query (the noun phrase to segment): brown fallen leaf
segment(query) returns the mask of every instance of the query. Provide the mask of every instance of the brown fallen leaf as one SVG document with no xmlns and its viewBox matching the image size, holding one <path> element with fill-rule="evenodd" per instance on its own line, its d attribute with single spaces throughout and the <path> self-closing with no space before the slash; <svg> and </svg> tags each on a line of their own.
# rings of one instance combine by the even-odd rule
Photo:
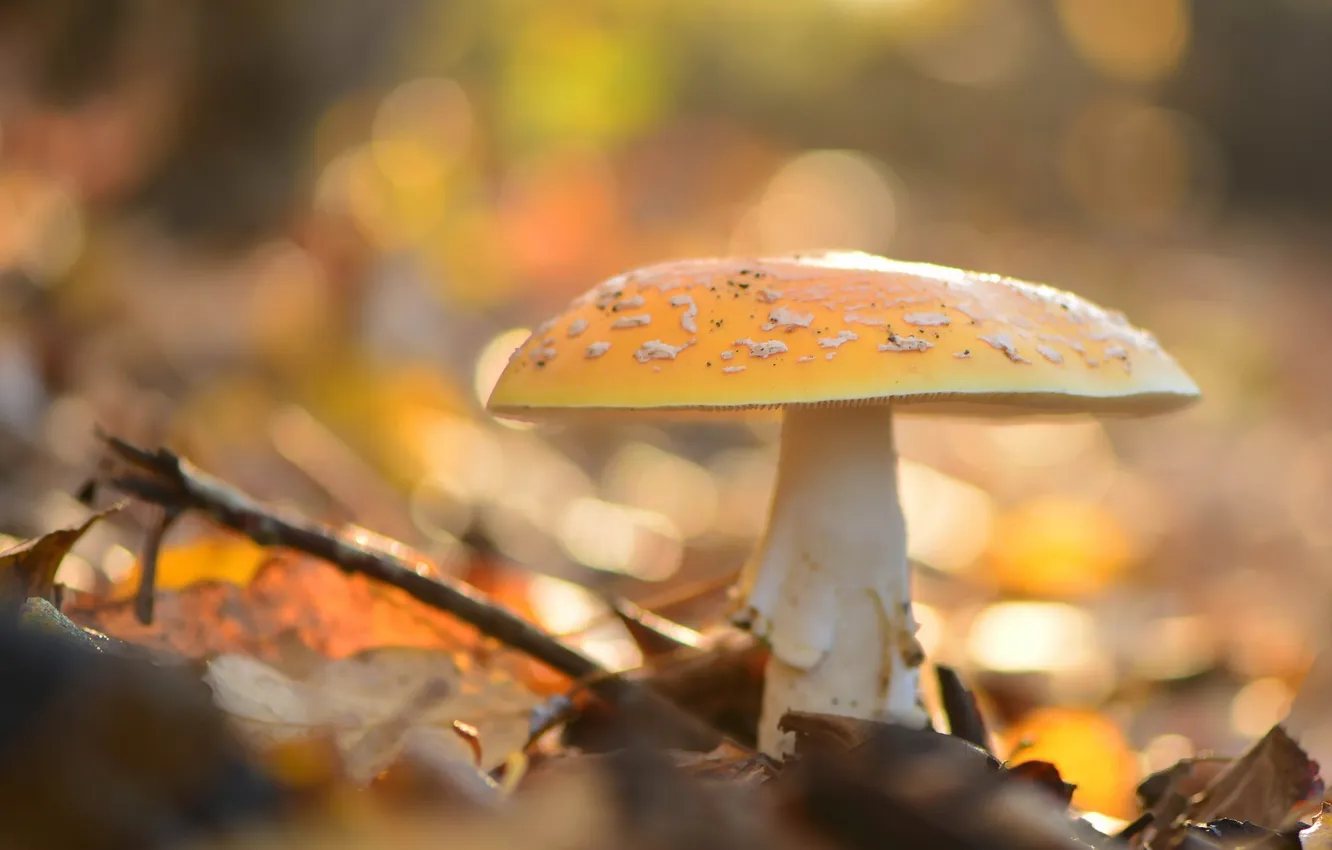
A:
<svg viewBox="0 0 1332 850">
<path fill-rule="evenodd" d="M 1034 760 L 1020 763 L 1007 768 L 1004 773 L 1011 778 L 1028 783 L 1039 789 L 1048 793 L 1066 807 L 1070 805 L 1076 785 L 1064 781 L 1056 765 L 1046 761 Z"/>
<path fill-rule="evenodd" d="M 119 639 L 201 660 L 220 654 L 235 653 L 256 657 L 285 671 L 303 672 L 325 658 L 339 658 L 386 645 L 469 653 L 473 665 L 498 669 L 544 691 L 569 685 L 566 679 L 546 670 L 534 671 L 537 663 L 500 648 L 448 614 L 420 603 L 401 591 L 358 575 L 349 575 L 327 562 L 283 550 L 270 550 L 266 561 L 244 588 L 222 581 L 201 581 L 178 590 L 160 590 L 156 597 L 153 623 L 145 626 L 137 619 L 131 599 L 105 599 L 82 593 L 69 594 L 63 611 L 73 621 Z"/>
<path fill-rule="evenodd" d="M 1269 829 L 1277 829 L 1287 825 L 1295 808 L 1316 793 L 1321 801 L 1322 787 L 1318 765 L 1311 760 L 1281 725 L 1277 725 L 1219 774 L 1195 800 L 1188 810 L 1188 818 L 1195 822 L 1207 822 L 1220 817 L 1247 822 Z"/>
<path fill-rule="evenodd" d="M 130 600 L 106 599 L 83 593 L 70 594 L 64 612 L 75 621 L 121 639 L 176 651 L 199 660 L 218 653 L 239 652 L 275 661 L 281 659 L 280 642 L 292 639 L 320 656 L 339 657 L 376 646 L 393 645 L 454 650 L 476 643 L 475 632 L 443 613 L 423 606 L 400 592 L 359 576 L 349 576 L 325 562 L 288 552 L 271 551 L 248 585 L 242 587 L 228 582 L 212 580 L 196 582 L 178 590 L 159 591 L 152 625 L 138 623 Z"/>
<path fill-rule="evenodd" d="M 741 786 L 750 785 L 761 785 L 777 776 L 781 766 L 769 756 L 740 749 L 729 743 L 724 743 L 714 751 L 707 753 L 676 752 L 672 754 L 675 764 L 690 774 L 701 778 L 724 781 Z"/>
<path fill-rule="evenodd" d="M 1332 850 L 1332 823 L 1328 818 L 1329 811 L 1332 811 L 1332 807 L 1324 802 L 1319 813 L 1310 826 L 1299 833 L 1300 846 L 1305 850 Z"/>
<path fill-rule="evenodd" d="M 1201 791 L 1197 791 L 1197 765 L 1183 764 L 1149 778 L 1139 789 L 1140 798 L 1152 800 L 1152 824 L 1144 833 L 1147 847 L 1172 847 L 1182 840 L 1192 825 L 1207 824 L 1223 819 L 1247 824 L 1267 830 L 1278 830 L 1292 827 L 1307 804 L 1315 808 L 1324 793 L 1318 767 L 1286 732 L 1282 725 L 1277 725 L 1240 755 L 1214 774 Z M 1206 763 L 1205 767 L 1216 769 L 1212 763 Z"/>
<path fill-rule="evenodd" d="M 869 739 L 881 725 L 873 721 L 837 715 L 802 712 L 788 712 L 779 722 L 779 730 L 794 733 L 796 755 L 801 756 L 816 752 L 845 752 L 859 746 Z"/>
<path fill-rule="evenodd" d="M 1135 792 L 1139 806 L 1143 809 L 1154 809 L 1167 793 L 1175 793 L 1188 800 L 1203 790 L 1230 765 L 1232 759 L 1213 756 L 1184 758 L 1171 766 L 1151 774 L 1139 783 Z"/>
<path fill-rule="evenodd" d="M 98 521 L 120 510 L 122 506 L 117 505 L 92 515 L 79 526 L 50 532 L 38 538 L 15 545 L 0 553 L 0 592 L 15 611 L 28 598 L 38 598 L 55 603 L 55 575 L 62 562 L 82 536 Z"/>
<path fill-rule="evenodd" d="M 904 755 L 916 755 L 925 752 L 952 760 L 974 770 L 980 770 L 998 775 L 1001 764 L 992 754 L 960 738 L 928 729 L 913 729 L 897 724 L 818 713 L 788 712 L 779 722 L 779 728 L 795 735 L 795 761 L 816 760 L 848 754 L 864 753 L 886 740 L 892 740 L 894 746 Z"/>
<path fill-rule="evenodd" d="M 784 720 L 796 735 L 798 757 L 765 787 L 778 796 L 784 821 L 794 830 L 825 836 L 838 848 L 898 847 L 913 850 L 1027 850 L 1085 847 L 1077 835 L 1087 832 L 1068 818 L 1062 806 L 1027 782 L 1008 781 L 991 755 L 952 735 L 887 723 L 843 725 L 824 720 L 822 715 L 788 715 Z M 801 734 L 804 729 L 805 749 L 800 751 Z M 849 741 L 859 741 L 846 750 L 842 746 Z"/>
<path fill-rule="evenodd" d="M 428 737 L 436 752 L 451 752 L 460 763 L 473 764 L 472 747 L 453 730 L 455 720 L 476 727 L 481 747 L 480 769 L 490 771 L 527 741 L 529 713 L 539 700 L 515 680 L 468 664 L 467 659 L 434 650 L 407 648 L 382 648 L 326 662 L 303 680 L 294 679 L 257 659 L 233 653 L 211 660 L 204 678 L 213 689 L 217 704 L 231 717 L 246 736 L 262 748 L 325 730 L 335 738 L 351 779 L 366 784 L 395 761 L 408 735 L 416 736 L 418 749 Z"/>
<path fill-rule="evenodd" d="M 641 607 L 626 599 L 611 599 L 610 606 L 613 614 L 626 628 L 645 659 L 653 659 L 683 650 L 697 650 L 706 648 L 709 642 L 703 634 Z"/>
<path fill-rule="evenodd" d="M 355 818 L 291 822 L 200 845 L 195 850 L 380 850 L 437 850 L 446 846 L 481 850 L 529 850 L 534 847 L 555 850 L 594 850 L 613 847 L 671 847 L 631 840 L 618 810 L 617 793 L 605 771 L 591 764 L 572 763 L 548 781 L 535 782 L 499 814 L 480 808 L 470 813 L 439 809 L 410 816 L 394 810 L 373 810 Z"/>
<path fill-rule="evenodd" d="M 29 850 L 106 850 L 159 846 L 165 834 L 178 841 L 212 831 L 221 825 L 276 815 L 283 801 L 279 788 L 248 760 L 246 750 L 212 703 L 208 690 L 189 669 L 167 667 L 114 652 L 97 652 L 39 631 L 0 622 L 0 776 L 0 847 Z"/>
<path fill-rule="evenodd" d="M 456 747 L 452 742 L 446 743 L 430 729 L 414 728 L 404 734 L 398 756 L 373 779 L 371 786 L 377 798 L 398 808 L 439 810 L 446 807 L 465 810 L 497 807 L 503 799 L 499 785 L 473 764 L 458 761 Z"/>
</svg>

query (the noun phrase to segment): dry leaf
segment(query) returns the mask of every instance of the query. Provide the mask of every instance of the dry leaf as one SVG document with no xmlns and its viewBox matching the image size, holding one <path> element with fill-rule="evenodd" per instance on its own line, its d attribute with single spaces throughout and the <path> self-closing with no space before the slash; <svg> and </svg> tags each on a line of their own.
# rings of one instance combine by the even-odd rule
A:
<svg viewBox="0 0 1332 850">
<path fill-rule="evenodd" d="M 473 848 L 477 850 L 597 850 L 614 847 L 664 847 L 669 845 L 629 840 L 621 821 L 617 796 L 605 773 L 590 765 L 572 764 L 548 782 L 536 782 L 502 811 L 493 813 L 480 809 L 471 815 L 437 811 L 411 816 L 395 812 L 380 812 L 353 819 L 297 822 L 203 845 L 198 850 L 401 850 L 437 850 L 441 848 Z M 695 829 L 703 833 L 708 827 L 699 823 Z"/>
<path fill-rule="evenodd" d="M 1303 850 L 1332 850 L 1332 826 L 1326 818 L 1331 807 L 1324 803 L 1319 814 L 1311 826 L 1301 831 L 1299 835 L 1300 844 Z"/>
<path fill-rule="evenodd" d="M 23 542 L 0 553 L 0 583 L 17 605 L 30 598 L 40 598 L 54 603 L 54 580 L 61 563 L 81 537 L 99 520 L 122 509 L 119 504 L 104 511 L 94 514 L 77 527 L 53 531 L 33 540 Z"/>
<path fill-rule="evenodd" d="M 97 640 L 63 615 L 47 600 L 39 598 L 30 598 L 21 606 L 18 624 L 20 630 L 39 634 L 70 646 L 93 652 L 100 652 L 107 643 L 105 639 Z"/>
<path fill-rule="evenodd" d="M 1039 789 L 1048 793 L 1066 807 L 1071 805 L 1072 797 L 1077 785 L 1064 781 L 1056 765 L 1046 761 L 1035 760 L 1024 762 L 1008 767 L 1005 772 L 1007 776 L 1030 784 Z"/>
<path fill-rule="evenodd" d="M 874 721 L 838 715 L 793 711 L 783 715 L 779 722 L 780 730 L 795 734 L 796 754 L 800 755 L 815 751 L 834 752 L 845 752 L 861 745 L 877 731 L 880 725 Z"/>
<path fill-rule="evenodd" d="M 159 552 L 154 582 L 158 591 L 175 590 L 206 581 L 226 582 L 239 586 L 245 586 L 272 557 L 271 552 L 239 534 L 211 533 L 191 542 L 165 547 Z M 137 562 L 127 575 L 118 582 L 109 597 L 114 599 L 132 599 L 138 590 L 141 574 L 141 563 Z"/>
<path fill-rule="evenodd" d="M 1188 817 L 1193 822 L 1207 822 L 1220 817 L 1246 822 L 1270 829 L 1277 829 L 1287 825 L 1294 808 L 1315 793 L 1321 798 L 1322 785 L 1317 766 L 1289 736 L 1281 725 L 1274 727 L 1210 783 L 1189 808 Z"/>
<path fill-rule="evenodd" d="M 1150 846 L 1168 847 L 1186 833 L 1191 824 L 1206 824 L 1225 819 L 1271 830 L 1287 828 L 1293 825 L 1300 805 L 1312 799 L 1322 799 L 1323 785 L 1317 766 L 1290 737 L 1281 725 L 1277 725 L 1239 757 L 1217 772 L 1203 790 L 1195 792 L 1196 780 L 1192 775 L 1197 765 L 1185 763 L 1149 778 L 1139 789 L 1140 800 L 1152 801 L 1153 824 L 1147 831 Z"/>
<path fill-rule="evenodd" d="M 94 652 L 48 634 L 0 623 L 0 778 L 0 848 L 111 850 L 160 846 L 165 834 L 182 840 L 225 824 L 275 815 L 282 801 L 278 788 L 247 760 L 245 749 L 211 703 L 208 690 L 187 670 L 162 666 L 114 652 Z"/>
<path fill-rule="evenodd" d="M 357 781 L 368 782 L 393 762 L 410 733 L 423 748 L 422 736 L 431 737 L 436 749 L 456 753 L 456 760 L 470 764 L 474 758 L 470 746 L 453 729 L 454 720 L 464 722 L 478 729 L 482 753 L 481 769 L 491 770 L 527 741 L 529 713 L 538 699 L 515 680 L 495 671 L 484 671 L 447 653 L 425 649 L 383 648 L 327 662 L 303 680 L 294 679 L 256 659 L 236 654 L 220 656 L 209 663 L 206 679 L 215 692 L 217 702 L 252 740 L 263 746 L 328 730 L 336 739 L 350 775 Z"/>
<path fill-rule="evenodd" d="M 147 627 L 137 622 L 131 600 L 102 600 L 87 594 L 72 594 L 64 610 L 73 620 L 119 638 L 173 650 L 196 660 L 226 652 L 239 652 L 279 663 L 284 641 L 294 640 L 323 657 L 343 657 L 364 649 L 390 645 L 455 650 L 476 644 L 476 632 L 443 612 L 422 605 L 405 594 L 361 576 L 349 575 L 326 562 L 288 552 L 272 552 L 246 588 L 219 581 L 201 581 L 177 591 L 160 591 L 156 598 L 154 623 Z"/>
<path fill-rule="evenodd" d="M 727 781 L 739 785 L 760 785 L 774 778 L 780 770 L 778 763 L 764 754 L 746 751 L 724 741 L 716 750 L 706 753 L 674 752 L 672 756 L 675 764 L 692 775 L 707 779 Z"/>
<path fill-rule="evenodd" d="M 502 791 L 497 783 L 470 763 L 460 762 L 457 757 L 456 741 L 444 741 L 431 729 L 418 727 L 410 730 L 403 736 L 400 754 L 387 768 L 375 777 L 372 786 L 378 798 L 397 806 L 425 805 L 436 811 L 444 807 L 467 809 L 498 806 L 503 800 Z"/>
</svg>

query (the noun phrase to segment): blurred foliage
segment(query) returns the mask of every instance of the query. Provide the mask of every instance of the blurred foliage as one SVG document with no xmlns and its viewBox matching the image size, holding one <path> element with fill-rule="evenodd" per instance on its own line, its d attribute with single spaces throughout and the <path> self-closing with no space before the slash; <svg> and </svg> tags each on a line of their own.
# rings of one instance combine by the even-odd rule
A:
<svg viewBox="0 0 1332 850">
<path fill-rule="evenodd" d="M 1121 309 L 1157 334 L 1204 386 L 1207 402 L 1184 416 L 1140 423 L 978 424 L 926 419 L 903 422 L 904 482 L 924 643 L 933 656 L 981 679 L 992 716 L 1046 744 L 1042 752 L 1112 814 L 1138 775 L 1200 749 L 1234 748 L 1279 718 L 1310 659 L 1332 590 L 1332 398 L 1321 362 L 1332 295 L 1326 285 L 1332 99 L 1332 4 L 1321 0 L 887 0 L 478 2 L 5 0 L 0 6 L 0 458 L 0 528 L 21 537 L 81 523 L 87 514 L 67 496 L 92 460 L 94 424 L 144 445 L 163 440 L 244 489 L 337 523 L 354 522 L 421 548 L 448 570 L 469 574 L 615 668 L 638 664 L 640 653 L 589 587 L 648 602 L 735 568 L 760 530 L 773 463 L 773 425 L 577 426 L 542 432 L 485 417 L 480 404 L 524 330 L 605 275 L 668 256 L 843 246 L 1048 281 Z M 341 656 L 388 641 L 352 611 L 395 612 L 396 602 L 322 576 L 283 583 L 283 570 L 307 571 L 185 526 L 164 558 L 163 622 L 194 636 L 201 653 L 272 648 L 223 616 L 236 596 L 277 581 L 271 622 L 341 623 L 341 641 L 314 642 L 318 653 Z M 140 508 L 89 530 L 62 563 L 60 579 L 131 622 L 124 588 L 135 572 Z M 1111 780 L 1077 775 L 1090 749 L 1126 767 Z M 677 609 L 688 624 L 708 622 L 720 605 L 715 592 Z"/>
</svg>

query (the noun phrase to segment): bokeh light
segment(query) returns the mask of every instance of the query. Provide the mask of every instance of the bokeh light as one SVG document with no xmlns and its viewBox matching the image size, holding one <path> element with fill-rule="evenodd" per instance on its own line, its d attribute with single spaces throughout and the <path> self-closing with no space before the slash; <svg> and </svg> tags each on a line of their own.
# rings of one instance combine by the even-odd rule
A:
<svg viewBox="0 0 1332 850">
<path fill-rule="evenodd" d="M 1005 739 L 1011 748 L 1019 742 L 1030 742 L 1015 757 L 1015 763 L 1043 760 L 1057 765 L 1064 780 L 1077 785 L 1073 798 L 1073 805 L 1117 817 L 1131 817 L 1135 810 L 1130 791 L 1131 777 L 1136 776 L 1137 762 L 1121 730 L 1110 720 L 1091 711 L 1064 709 L 1042 709 L 1033 713 L 1019 725 L 1006 730 Z"/>
<path fill-rule="evenodd" d="M 1248 683 L 1234 696 L 1230 712 L 1231 724 L 1236 733 L 1251 738 L 1261 737 L 1274 725 L 1282 721 L 1290 707 L 1293 695 L 1288 685 L 1277 678 L 1261 678 Z"/>
<path fill-rule="evenodd" d="M 656 512 L 669 519 L 685 538 L 696 537 L 712 529 L 717 521 L 718 503 L 717 488 L 709 471 L 697 463 L 645 443 L 629 443 L 617 450 L 605 471 L 603 487 L 609 499 L 647 511 Z"/>
<path fill-rule="evenodd" d="M 1188 50 L 1190 35 L 1189 0 L 1059 0 L 1058 6 L 1060 22 L 1079 55 L 1097 70 L 1109 76 L 1135 82 L 1156 81 L 1172 73 Z"/>
<path fill-rule="evenodd" d="M 1213 153 L 1202 130 L 1183 114 L 1141 102 L 1116 97 L 1088 103 L 1069 123 L 1062 141 L 1060 159 L 1063 180 L 1073 198 L 1090 214 L 1116 222 L 1149 228 L 1168 226 L 1186 213 L 1193 215 L 1209 213 L 1221 188 Z"/>
<path fill-rule="evenodd" d="M 909 557 L 944 571 L 955 572 L 969 568 L 989 543 L 994 517 L 993 500 L 981 489 L 919 463 L 903 460 L 899 466 L 900 497 L 908 533 Z"/>
<path fill-rule="evenodd" d="M 1133 550 L 1124 530 L 1107 511 L 1096 505 L 1065 499 L 1048 497 L 1031 500 L 998 520 L 988 559 L 991 577 L 1007 591 L 1023 594 L 1063 597 L 1085 596 L 1099 592 L 1116 579 L 1129 565 Z"/>
<path fill-rule="evenodd" d="M 527 585 L 528 600 L 540 624 L 555 634 L 569 634 L 572 642 L 583 651 L 611 670 L 618 671 L 638 666 L 643 659 L 620 621 L 608 618 L 609 608 L 604 601 L 578 585 L 547 576 L 536 576 Z"/>
<path fill-rule="evenodd" d="M 434 186 L 444 179 L 446 170 L 455 165 L 468 148 L 473 127 L 472 107 L 463 88 L 454 79 L 420 78 L 403 83 L 380 102 L 373 124 L 371 150 L 375 163 L 390 182 L 411 189 Z"/>
<path fill-rule="evenodd" d="M 591 498 L 580 498 L 570 501 L 561 514 L 555 532 L 562 548 L 572 559 L 595 569 L 625 573 L 644 580 L 658 581 L 671 577 L 680 566 L 683 550 L 679 532 L 671 521 L 661 514 Z"/>
<path fill-rule="evenodd" d="M 1100 656 L 1100 643 L 1094 618 L 1085 610 L 1062 603 L 1006 602 L 993 605 L 980 612 L 972 622 L 967 641 L 969 655 L 974 662 L 985 668 L 1000 672 L 1055 672 L 1078 671 L 1095 663 Z"/>
<path fill-rule="evenodd" d="M 885 166 L 862 153 L 834 150 L 808 152 L 788 162 L 771 178 L 752 209 L 739 224 L 731 247 L 735 253 L 775 254 L 832 248 L 856 249 L 882 253 L 889 248 L 897 224 L 901 200 L 895 177 Z"/>
</svg>

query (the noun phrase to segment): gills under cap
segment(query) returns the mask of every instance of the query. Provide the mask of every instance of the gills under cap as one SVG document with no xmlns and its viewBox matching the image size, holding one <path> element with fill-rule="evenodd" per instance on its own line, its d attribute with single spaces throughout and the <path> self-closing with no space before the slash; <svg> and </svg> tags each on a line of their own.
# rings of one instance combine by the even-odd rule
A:
<svg viewBox="0 0 1332 850">
<path fill-rule="evenodd" d="M 563 313 L 538 327 L 514 355 L 491 396 L 489 408 L 503 415 L 531 418 L 578 410 L 721 411 L 792 406 L 891 403 L 904 412 L 992 415 L 1043 413 L 1151 414 L 1184 407 L 1198 398 L 1199 388 L 1148 332 L 1134 327 L 1122 316 L 1062 290 L 1001 277 L 849 251 L 757 259 L 711 259 L 668 262 L 644 267 L 603 282 L 573 302 Z"/>
</svg>

